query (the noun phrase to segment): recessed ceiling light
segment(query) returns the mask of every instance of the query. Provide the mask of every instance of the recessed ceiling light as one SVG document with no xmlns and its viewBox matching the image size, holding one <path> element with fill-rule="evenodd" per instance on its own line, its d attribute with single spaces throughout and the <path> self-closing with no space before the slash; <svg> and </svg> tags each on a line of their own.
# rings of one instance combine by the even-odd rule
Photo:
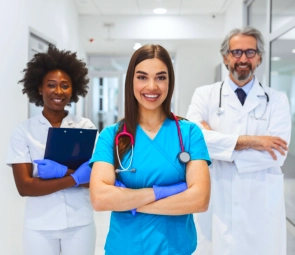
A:
<svg viewBox="0 0 295 255">
<path fill-rule="evenodd" d="M 295 49 L 294 50 L 293 48 L 292 53 L 295 53 Z"/>
<path fill-rule="evenodd" d="M 164 8 L 157 8 L 152 11 L 156 14 L 164 14 L 168 11 Z"/>
<path fill-rule="evenodd" d="M 272 56 L 271 61 L 278 61 L 282 58 L 278 57 L 273 57 Z"/>
<path fill-rule="evenodd" d="M 135 43 L 133 47 L 134 51 L 135 50 L 139 49 L 142 45 L 139 43 Z"/>
</svg>

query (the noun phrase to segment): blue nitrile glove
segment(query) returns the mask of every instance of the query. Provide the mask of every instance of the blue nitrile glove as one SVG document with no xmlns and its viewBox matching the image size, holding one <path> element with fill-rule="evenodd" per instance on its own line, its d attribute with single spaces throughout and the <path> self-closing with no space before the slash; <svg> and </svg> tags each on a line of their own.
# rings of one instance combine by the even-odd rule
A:
<svg viewBox="0 0 295 255">
<path fill-rule="evenodd" d="M 84 163 L 72 174 L 71 175 L 74 179 L 76 183 L 75 187 L 81 184 L 85 184 L 90 182 L 90 180 L 91 170 L 92 170 L 89 166 L 89 161 L 88 161 Z"/>
<path fill-rule="evenodd" d="M 115 182 L 115 186 L 118 187 L 126 188 L 126 186 L 121 182 L 117 180 Z M 133 215 L 137 214 L 136 213 L 136 208 L 131 210 L 132 214 Z"/>
<path fill-rule="evenodd" d="M 155 194 L 156 201 L 157 200 L 171 196 L 179 193 L 182 192 L 187 189 L 187 185 L 186 182 L 181 182 L 176 184 L 168 186 L 159 186 L 153 185 L 153 189 Z"/>
<path fill-rule="evenodd" d="M 38 176 L 43 179 L 61 178 L 61 177 L 65 176 L 66 173 L 68 169 L 67 166 L 65 166 L 54 161 L 47 159 L 43 159 L 41 160 L 33 160 L 33 162 L 37 164 Z"/>
</svg>

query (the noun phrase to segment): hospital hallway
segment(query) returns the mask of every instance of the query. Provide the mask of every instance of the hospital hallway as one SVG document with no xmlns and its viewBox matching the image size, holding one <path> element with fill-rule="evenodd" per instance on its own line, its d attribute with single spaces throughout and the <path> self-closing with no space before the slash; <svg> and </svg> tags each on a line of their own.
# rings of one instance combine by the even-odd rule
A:
<svg viewBox="0 0 295 255">
<path fill-rule="evenodd" d="M 176 115 L 186 117 L 195 89 L 202 86 L 226 80 L 229 72 L 224 64 L 220 49 L 224 37 L 233 29 L 250 26 L 260 31 L 264 39 L 264 50 L 263 60 L 255 70 L 255 79 L 259 80 L 263 88 L 270 87 L 285 94 L 289 101 L 292 126 L 288 155 L 282 169 L 284 176 L 287 235 L 287 254 L 276 255 L 295 255 L 295 34 L 295 0 L 109 0 L 0 0 L 0 78 L 0 117 L 1 121 L 0 134 L 0 161 L 1 167 L 0 190 L 0 255 L 23 255 L 22 237 L 25 219 L 27 197 L 21 196 L 17 189 L 12 169 L 7 163 L 11 135 L 19 124 L 41 113 L 43 108 L 29 102 L 28 96 L 22 92 L 23 84 L 18 82 L 23 78 L 25 66 L 38 53 L 46 53 L 50 44 L 58 49 L 72 52 L 87 65 L 88 94 L 65 108 L 71 114 L 91 120 L 99 132 L 123 118 L 125 110 L 125 80 L 130 58 L 136 50 L 147 44 L 159 44 L 166 49 L 171 59 L 175 75 L 175 83 L 170 110 Z M 110 212 L 94 212 L 97 235 L 95 255 L 104 255 L 104 246 L 109 226 Z M 256 118 L 254 110 L 254 118 L 266 128 L 266 118 Z M 26 163 L 32 162 L 33 157 L 28 157 Z M 265 113 L 270 102 L 266 100 Z M 40 197 L 39 193 L 29 198 Z M 208 105 L 216 104 L 212 100 Z M 33 219 L 41 220 L 34 215 Z M 196 252 L 192 255 L 203 255 Z M 242 55 L 247 51 L 242 49 Z"/>
</svg>

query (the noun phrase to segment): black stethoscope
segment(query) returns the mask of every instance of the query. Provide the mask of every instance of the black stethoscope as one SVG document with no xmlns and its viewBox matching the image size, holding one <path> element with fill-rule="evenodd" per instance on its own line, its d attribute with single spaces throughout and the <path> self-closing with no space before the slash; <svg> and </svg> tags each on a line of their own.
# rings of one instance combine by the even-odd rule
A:
<svg viewBox="0 0 295 255">
<path fill-rule="evenodd" d="M 126 125 L 124 122 L 123 126 L 123 130 L 115 136 L 116 151 L 119 164 L 122 169 L 116 169 L 115 171 L 116 173 L 125 172 L 136 172 L 136 169 L 129 169 L 132 163 L 133 157 L 134 138 L 132 134 L 127 131 Z M 130 161 L 128 167 L 124 168 L 122 165 L 119 155 L 118 149 L 119 139 L 119 138 L 123 136 L 127 136 L 130 138 L 131 148 L 131 152 Z M 190 160 L 190 154 L 184 150 L 181 131 L 180 129 L 179 122 L 175 115 L 171 113 L 175 121 L 177 128 L 180 146 L 181 150 L 178 154 L 178 158 L 180 162 L 185 164 L 189 162 Z"/>
<path fill-rule="evenodd" d="M 218 115 L 220 115 L 224 113 L 224 108 L 222 106 L 222 99 L 221 94 L 222 96 L 222 90 L 224 82 L 224 80 L 221 84 L 220 88 L 219 101 L 219 105 L 218 109 L 216 113 Z M 264 91 L 264 93 L 266 97 L 266 105 L 263 113 L 258 119 L 256 116 L 256 112 L 254 108 L 254 118 L 257 120 L 263 119 L 261 118 L 263 117 L 265 113 L 269 102 L 269 98 L 268 94 Z M 259 84 L 262 88 L 263 90 L 263 87 L 259 81 Z"/>
</svg>

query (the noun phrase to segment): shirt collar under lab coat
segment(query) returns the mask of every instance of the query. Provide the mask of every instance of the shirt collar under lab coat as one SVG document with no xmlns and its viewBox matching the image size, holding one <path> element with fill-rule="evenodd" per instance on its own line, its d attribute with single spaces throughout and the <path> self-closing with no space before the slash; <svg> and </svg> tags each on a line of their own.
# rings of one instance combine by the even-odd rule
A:
<svg viewBox="0 0 295 255">
<path fill-rule="evenodd" d="M 225 79 L 224 83 L 224 87 L 222 90 L 222 95 L 225 96 L 229 96 L 230 100 L 227 101 L 227 104 L 236 109 L 240 111 L 242 113 L 239 115 L 239 119 L 243 117 L 246 113 L 247 114 L 260 104 L 260 99 L 261 97 L 265 97 L 264 90 L 259 84 L 259 80 L 256 78 L 251 80 L 253 80 L 254 81 L 252 87 L 249 92 L 245 101 L 245 103 L 243 107 L 237 98 L 236 94 L 230 85 L 230 80 L 229 76 Z M 223 100 L 225 103 L 224 99 Z"/>
<path fill-rule="evenodd" d="M 234 91 L 236 91 L 237 88 L 242 88 L 246 94 L 247 96 L 249 92 L 252 88 L 255 81 L 255 76 L 253 76 L 253 78 L 246 84 L 242 87 L 239 86 L 234 83 L 230 78 L 229 76 L 228 81 L 228 82 L 230 86 L 233 90 Z"/>
</svg>

